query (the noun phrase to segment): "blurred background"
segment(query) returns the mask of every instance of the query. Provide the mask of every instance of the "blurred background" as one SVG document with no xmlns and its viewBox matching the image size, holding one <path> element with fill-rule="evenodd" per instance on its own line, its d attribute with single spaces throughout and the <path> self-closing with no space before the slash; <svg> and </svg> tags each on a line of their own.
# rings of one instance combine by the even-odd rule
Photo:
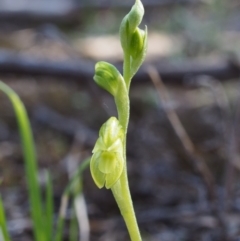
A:
<svg viewBox="0 0 240 241">
<path fill-rule="evenodd" d="M 240 240 L 240 190 L 239 173 L 240 165 L 239 154 L 240 88 L 239 84 L 240 70 L 240 0 L 143 0 L 145 14 L 141 27 L 148 26 L 149 34 L 148 52 L 145 62 L 133 80 L 130 94 L 131 98 L 131 116 L 128 140 L 128 163 L 129 181 L 137 216 L 144 241 L 235 241 Z M 96 85 L 93 80 L 95 62 L 102 60 L 116 64 L 121 71 L 123 57 L 118 34 L 119 27 L 122 19 L 130 9 L 134 1 L 118 0 L 0 0 L 0 79 L 9 85 L 19 94 L 27 108 L 33 129 L 40 168 L 39 181 L 45 186 L 44 171 L 49 169 L 53 177 L 56 216 L 59 208 L 62 193 L 72 171 L 86 158 L 91 155 L 91 151 L 98 135 L 99 128 L 110 116 L 117 115 L 112 97 Z M 9 227 L 13 240 L 33 240 L 29 212 L 22 154 L 16 122 L 11 105 L 2 93 L 0 99 L 0 167 L 1 191 L 6 208 Z M 116 241 L 129 240 L 126 229 L 110 191 L 97 189 L 88 170 L 84 173 L 83 188 L 90 224 L 90 241 Z M 71 207 L 69 209 L 68 222 L 71 218 Z M 70 230 L 66 227 L 66 235 Z"/>
</svg>

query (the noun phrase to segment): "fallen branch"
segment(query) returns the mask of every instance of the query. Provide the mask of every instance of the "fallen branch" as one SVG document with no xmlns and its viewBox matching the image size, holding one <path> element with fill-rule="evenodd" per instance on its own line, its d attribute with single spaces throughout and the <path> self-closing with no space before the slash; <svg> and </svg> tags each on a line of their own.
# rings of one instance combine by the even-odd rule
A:
<svg viewBox="0 0 240 241">
<path fill-rule="evenodd" d="M 19 0 L 21 1 L 7 0 L 6 1 L 2 0 L 0 4 L 0 21 L 3 22 L 19 23 L 24 22 L 32 23 L 37 22 L 43 23 L 44 22 L 55 22 L 64 23 L 71 22 L 74 18 L 76 21 L 76 17 L 74 13 L 76 11 L 76 4 L 70 1 L 51 1 L 51 3 L 48 1 L 33 1 Z"/>
<path fill-rule="evenodd" d="M 72 79 L 78 80 L 82 84 L 87 84 L 94 74 L 94 69 L 95 61 L 89 61 L 81 59 L 77 60 L 56 62 L 43 59 L 37 59 L 33 57 L 27 57 L 23 55 L 8 51 L 0 51 L 0 74 L 30 75 L 35 76 L 50 76 L 69 80 Z M 187 79 L 201 75 L 205 75 L 210 76 L 219 80 L 226 80 L 240 78 L 240 66 L 236 61 L 230 60 L 218 60 L 213 63 L 207 61 L 191 60 L 175 64 L 154 64 L 163 81 L 168 84 L 183 84 Z M 133 81 L 133 84 L 142 83 L 148 83 L 150 79 L 143 66 L 135 78 L 139 81 Z M 121 70 L 120 63 L 117 67 Z"/>
</svg>

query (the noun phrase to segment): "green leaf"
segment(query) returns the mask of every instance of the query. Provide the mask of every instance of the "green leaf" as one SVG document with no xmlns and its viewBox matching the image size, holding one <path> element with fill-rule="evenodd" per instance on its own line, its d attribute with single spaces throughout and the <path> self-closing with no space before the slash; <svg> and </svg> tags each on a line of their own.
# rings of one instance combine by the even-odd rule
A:
<svg viewBox="0 0 240 241">
<path fill-rule="evenodd" d="M 0 229 L 1 229 L 0 231 L 2 235 L 2 236 L 4 239 L 4 241 L 9 241 L 11 240 L 7 229 L 7 224 L 5 216 L 5 213 L 2 200 L 1 195 L 0 197 Z M 0 239 L 1 241 L 1 236 Z"/>
<path fill-rule="evenodd" d="M 12 103 L 16 116 L 18 124 L 21 139 L 25 165 L 26 176 L 28 187 L 29 196 L 31 209 L 31 214 L 33 222 L 33 228 L 35 239 L 37 241 L 46 241 L 47 239 L 44 222 L 43 215 L 42 198 L 41 200 L 40 187 L 38 181 L 38 170 L 35 149 L 32 132 L 30 125 L 28 116 L 24 105 L 16 93 L 12 89 L 2 82 L 0 80 L 0 88 L 8 97 Z"/>
<path fill-rule="evenodd" d="M 47 170 L 46 175 L 47 179 L 46 192 L 45 211 L 45 231 L 47 235 L 47 240 L 51 241 L 53 236 L 53 217 L 54 213 L 53 202 L 53 189 L 52 184 L 51 177 L 48 171 Z"/>
<path fill-rule="evenodd" d="M 57 222 L 56 232 L 55 234 L 54 241 L 62 241 L 63 239 L 63 231 L 65 220 L 65 214 L 67 207 L 70 194 L 76 195 L 76 183 L 79 182 L 79 178 L 81 181 L 83 171 L 88 167 L 90 162 L 90 158 L 86 158 L 79 166 L 78 168 L 70 180 L 66 188 L 65 189 L 61 199 L 61 205 Z M 78 188 L 78 193 L 81 193 L 82 191 L 83 190 Z"/>
<path fill-rule="evenodd" d="M 60 209 L 59 213 L 56 227 L 56 231 L 54 239 L 54 241 L 62 241 L 63 239 L 63 231 L 65 220 L 65 213 L 67 208 L 68 202 L 69 197 L 67 196 L 69 195 L 66 194 L 62 195 Z"/>
</svg>

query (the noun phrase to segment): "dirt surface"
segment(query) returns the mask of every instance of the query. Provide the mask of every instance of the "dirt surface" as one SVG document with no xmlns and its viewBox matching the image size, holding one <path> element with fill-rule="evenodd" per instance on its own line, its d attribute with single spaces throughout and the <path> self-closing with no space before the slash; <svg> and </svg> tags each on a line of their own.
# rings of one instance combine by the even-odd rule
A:
<svg viewBox="0 0 240 241">
<path fill-rule="evenodd" d="M 234 170 L 230 177 L 234 179 L 229 183 L 231 195 L 226 198 L 226 176 L 228 172 L 229 154 L 227 150 L 231 136 L 229 131 L 226 140 L 223 125 L 228 125 L 227 116 L 228 110 L 220 108 L 216 103 L 210 90 L 199 88 L 169 88 L 172 100 L 168 107 L 163 107 L 159 101 L 156 91 L 150 84 L 146 86 L 134 87 L 131 92 L 131 117 L 128 140 L 128 169 L 130 186 L 143 240 L 159 240 L 166 241 L 171 240 L 238 240 L 240 224 L 240 214 L 238 182 L 238 171 Z M 44 185 L 44 169 L 49 169 L 54 181 L 55 208 L 57 213 L 63 188 L 68 183 L 67 161 L 69 156 L 78 156 L 76 162 L 80 163 L 84 158 L 90 155 L 99 127 L 110 116 L 115 115 L 115 108 L 111 97 L 99 89 L 89 90 L 73 83 L 45 79 L 35 80 L 25 78 L 17 81 L 12 77 L 2 79 L 11 85 L 20 95 L 26 104 L 34 132 L 40 168 L 40 179 Z M 14 240 L 31 240 L 31 229 L 22 156 L 15 120 L 11 106 L 5 96 L 1 95 L 1 123 L 0 127 L 1 137 L 0 149 L 1 153 L 0 166 L 2 182 L 1 190 L 7 212 L 11 234 Z M 129 240 L 126 230 L 110 191 L 97 189 L 87 169 L 84 176 L 84 193 L 90 220 L 91 232 L 91 240 Z M 166 108 L 174 108 L 179 116 L 197 151 L 196 155 L 201 157 L 210 169 L 214 179 L 214 191 L 217 197 L 209 198 L 208 190 L 192 159 L 184 149 L 182 144 L 176 135 L 166 116 Z M 232 107 L 231 119 L 236 110 L 237 84 L 233 82 L 223 87 L 227 92 Z"/>
</svg>

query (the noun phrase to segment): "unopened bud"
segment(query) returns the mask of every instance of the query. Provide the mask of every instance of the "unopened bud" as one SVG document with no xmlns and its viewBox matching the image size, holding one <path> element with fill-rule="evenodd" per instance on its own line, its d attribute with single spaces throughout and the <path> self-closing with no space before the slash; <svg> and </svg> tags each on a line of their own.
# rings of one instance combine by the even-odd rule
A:
<svg viewBox="0 0 240 241">
<path fill-rule="evenodd" d="M 130 54 L 134 59 L 138 57 L 141 53 L 143 49 L 145 37 L 145 32 L 142 30 L 138 28 L 137 28 L 133 34 L 132 35 L 132 36 L 129 48 L 130 50 Z"/>
<path fill-rule="evenodd" d="M 136 0 L 136 1 L 130 12 L 126 15 L 121 24 L 120 29 L 120 34 L 121 44 L 125 55 L 129 56 L 131 59 L 131 78 L 132 78 L 139 68 L 144 60 L 146 54 L 147 46 L 147 29 L 145 26 L 145 30 L 142 30 L 138 27 L 142 20 L 144 13 L 144 9 L 142 4 L 140 0 Z"/>
<path fill-rule="evenodd" d="M 147 50 L 147 44 L 148 40 L 147 35 L 147 28 L 145 25 L 145 29 L 144 31 L 138 28 L 137 29 L 134 34 L 133 33 L 132 40 L 130 46 L 130 51 L 132 59 L 131 64 L 131 76 L 133 76 L 137 71 L 142 64 L 145 58 Z"/>
<path fill-rule="evenodd" d="M 95 66 L 95 72 L 94 79 L 97 84 L 104 89 L 114 96 L 117 90 L 120 79 L 122 76 L 116 68 L 116 67 L 111 64 L 108 63 L 103 61 L 99 61 Z"/>
<path fill-rule="evenodd" d="M 136 0 L 136 1 L 131 10 L 124 18 L 121 24 L 120 29 L 120 34 L 121 44 L 124 51 L 128 51 L 128 47 L 131 40 L 131 37 L 134 32 L 141 22 L 144 14 L 144 8 L 140 0 Z"/>
</svg>

